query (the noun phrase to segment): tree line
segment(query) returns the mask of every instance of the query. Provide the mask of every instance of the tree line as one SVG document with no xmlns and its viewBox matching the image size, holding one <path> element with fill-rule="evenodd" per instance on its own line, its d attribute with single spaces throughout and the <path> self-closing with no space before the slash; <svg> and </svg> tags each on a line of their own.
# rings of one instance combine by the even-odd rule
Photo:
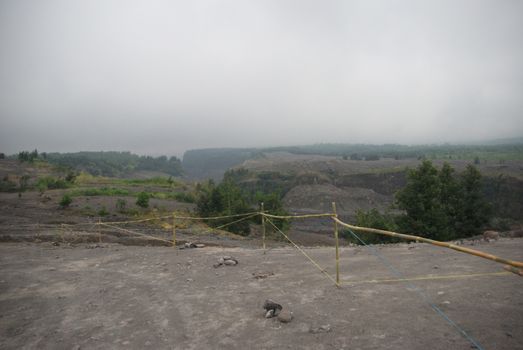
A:
<svg viewBox="0 0 523 350">
<path fill-rule="evenodd" d="M 492 208 L 487 202 L 482 191 L 482 175 L 474 165 L 468 165 L 463 173 L 458 174 L 453 167 L 445 162 L 439 170 L 430 161 L 425 160 L 415 169 L 408 170 L 406 186 L 396 193 L 394 209 L 400 210 L 402 214 L 394 214 L 390 212 L 381 213 L 374 209 L 366 212 L 360 210 L 356 216 L 357 225 L 405 233 L 411 233 L 432 239 L 445 241 L 478 235 L 488 222 L 492 214 Z M 366 236 L 366 241 L 371 243 L 390 242 L 396 240 L 385 236 L 372 235 Z M 344 237 L 349 237 L 349 233 L 345 233 Z"/>
<path fill-rule="evenodd" d="M 22 151 L 18 153 L 17 159 L 22 162 L 33 162 L 37 160 L 42 160 L 61 167 L 84 171 L 92 175 L 97 176 L 117 177 L 124 176 L 130 172 L 142 170 L 163 172 L 173 176 L 180 176 L 183 172 L 181 162 L 177 157 L 173 157 L 161 156 L 157 157 L 147 156 L 141 156 L 127 152 L 87 152 L 65 153 L 39 153 L 36 149 L 30 152 L 28 151 Z"/>
</svg>

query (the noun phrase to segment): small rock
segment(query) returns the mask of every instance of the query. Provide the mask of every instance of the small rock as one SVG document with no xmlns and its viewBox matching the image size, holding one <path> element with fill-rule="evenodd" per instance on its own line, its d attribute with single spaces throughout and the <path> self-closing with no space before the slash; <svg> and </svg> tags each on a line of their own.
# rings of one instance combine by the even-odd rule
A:
<svg viewBox="0 0 523 350">
<path fill-rule="evenodd" d="M 438 294 L 436 295 L 441 295 L 446 294 L 442 291 L 440 291 L 436 293 Z"/>
<path fill-rule="evenodd" d="M 224 264 L 227 265 L 231 266 L 236 265 L 238 264 L 236 260 L 226 260 L 225 259 Z"/>
<path fill-rule="evenodd" d="M 448 305 L 449 303 L 450 305 L 450 301 L 443 301 L 442 304 Z"/>
<path fill-rule="evenodd" d="M 438 265 L 434 265 L 433 268 L 434 269 L 439 269 L 439 266 Z"/>
<path fill-rule="evenodd" d="M 499 232 L 495 231 L 485 231 L 483 234 L 483 239 L 488 242 L 489 242 L 492 240 L 497 240 L 501 237 L 500 236 Z"/>
<path fill-rule="evenodd" d="M 270 276 L 272 276 L 275 274 L 272 272 L 256 272 L 252 274 L 255 279 L 262 279 L 266 278 Z"/>
<path fill-rule="evenodd" d="M 331 326 L 328 324 L 324 325 L 322 325 L 318 327 L 311 327 L 311 330 L 310 328 L 309 332 L 314 334 L 319 333 L 327 333 L 331 331 Z"/>
<path fill-rule="evenodd" d="M 195 244 L 196 248 L 204 248 L 205 246 L 205 244 L 197 243 L 199 244 Z"/>
<path fill-rule="evenodd" d="M 188 282 L 192 282 L 195 281 L 191 278 L 187 278 L 186 281 Z"/>
<path fill-rule="evenodd" d="M 279 321 L 283 323 L 287 323 L 291 322 L 293 318 L 293 314 L 290 310 L 286 309 L 282 309 L 278 316 L 277 316 Z"/>
<path fill-rule="evenodd" d="M 269 318 L 274 317 L 279 315 L 283 307 L 279 304 L 275 302 L 270 299 L 267 299 L 264 303 L 263 308 L 267 311 L 265 315 L 266 318 Z"/>
</svg>

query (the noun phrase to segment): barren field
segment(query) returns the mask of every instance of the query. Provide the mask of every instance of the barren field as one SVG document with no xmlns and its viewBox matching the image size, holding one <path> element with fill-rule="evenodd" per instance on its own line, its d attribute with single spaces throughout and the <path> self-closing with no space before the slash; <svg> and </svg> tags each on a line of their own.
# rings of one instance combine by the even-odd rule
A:
<svg viewBox="0 0 523 350">
<path fill-rule="evenodd" d="M 452 251 L 420 244 L 401 244 L 375 247 L 380 254 L 412 281 L 401 281 L 364 247 L 346 247 L 341 250 L 342 288 L 337 288 L 295 248 L 275 248 L 264 253 L 258 249 L 211 247 L 181 250 L 165 247 L 125 246 L 114 244 L 62 244 L 55 246 L 50 243 L 1 243 L 0 248 L 0 349 L 333 349 L 471 349 L 471 345 L 459 332 L 430 307 L 432 301 L 485 349 L 523 349 L 523 279 L 502 269 L 500 264 Z M 476 242 L 474 248 L 517 260 L 523 260 L 523 239 L 504 239 L 494 242 Z M 262 305 L 269 297 L 292 311 L 294 318 L 290 323 L 281 323 L 275 318 L 265 319 Z M 332 275 L 334 271 L 334 250 L 330 248 L 305 248 L 306 252 Z M 234 256 L 240 263 L 235 266 L 212 267 L 224 255 Z M 254 278 L 256 272 L 267 278 Z M 413 285 L 423 292 L 423 298 Z"/>
</svg>

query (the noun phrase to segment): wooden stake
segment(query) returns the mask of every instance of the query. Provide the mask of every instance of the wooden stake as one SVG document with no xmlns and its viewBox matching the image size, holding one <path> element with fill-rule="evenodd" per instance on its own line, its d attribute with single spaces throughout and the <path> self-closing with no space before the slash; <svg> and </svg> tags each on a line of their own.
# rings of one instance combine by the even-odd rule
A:
<svg viewBox="0 0 523 350">
<path fill-rule="evenodd" d="M 98 229 L 99 243 L 102 243 L 101 225 L 101 219 L 99 216 L 98 225 Z"/>
<path fill-rule="evenodd" d="M 172 247 L 175 248 L 176 246 L 176 231 L 175 212 L 173 212 L 172 227 Z"/>
<path fill-rule="evenodd" d="M 262 202 L 260 206 L 262 215 L 261 214 L 262 220 L 262 236 L 263 250 L 264 252 L 262 253 L 266 254 L 266 241 L 265 243 L 266 235 L 266 231 L 265 216 L 263 215 L 264 211 L 264 203 Z"/>
<path fill-rule="evenodd" d="M 339 248 L 338 229 L 338 225 L 336 221 L 334 221 L 334 231 L 335 241 L 336 261 L 336 282 L 339 287 L 340 280 L 339 275 Z M 334 217 L 337 218 L 337 215 L 336 206 L 335 202 L 332 202 L 332 208 Z"/>
</svg>

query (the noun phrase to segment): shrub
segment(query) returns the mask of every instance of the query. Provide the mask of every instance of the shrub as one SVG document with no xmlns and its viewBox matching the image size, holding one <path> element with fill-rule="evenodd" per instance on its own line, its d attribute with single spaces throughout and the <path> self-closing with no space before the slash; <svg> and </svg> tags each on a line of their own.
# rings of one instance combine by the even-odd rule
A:
<svg viewBox="0 0 523 350">
<path fill-rule="evenodd" d="M 123 199 L 117 199 L 116 203 L 116 207 L 119 212 L 121 213 L 125 211 L 127 205 L 127 201 Z"/>
<path fill-rule="evenodd" d="M 69 206 L 72 202 L 72 197 L 68 194 L 66 192 L 66 195 L 65 193 L 59 203 L 60 207 L 65 208 Z"/>
<path fill-rule="evenodd" d="M 188 203 L 195 203 L 196 199 L 194 195 L 192 193 L 184 192 L 178 192 L 174 194 L 174 198 L 178 201 Z"/>
<path fill-rule="evenodd" d="M 55 178 L 51 176 L 46 176 L 41 178 L 37 180 L 36 186 L 41 193 L 47 189 L 64 189 L 69 187 L 69 185 L 67 181 L 59 178 Z"/>
<path fill-rule="evenodd" d="M 0 182 L 0 192 L 12 192 L 16 190 L 16 183 L 10 180 L 8 176 L 5 176 Z"/>
<path fill-rule="evenodd" d="M 148 208 L 149 204 L 149 194 L 145 192 L 140 192 L 137 197 L 136 204 L 136 205 L 141 207 L 144 208 Z"/>
<path fill-rule="evenodd" d="M 395 221 L 395 217 L 388 213 L 381 214 L 377 209 L 372 209 L 368 211 L 364 211 L 358 210 L 356 214 L 356 222 L 357 226 L 373 228 L 391 231 L 398 231 L 398 227 Z M 397 238 L 366 232 L 359 235 L 360 238 L 367 244 L 392 243 L 400 242 Z M 340 230 L 340 237 L 345 239 L 350 242 L 358 245 L 362 243 L 358 240 L 347 230 Z"/>
<path fill-rule="evenodd" d="M 107 210 L 105 206 L 103 206 L 99 209 L 98 214 L 98 215 L 104 217 L 102 216 L 106 216 L 110 214 Z"/>
</svg>

